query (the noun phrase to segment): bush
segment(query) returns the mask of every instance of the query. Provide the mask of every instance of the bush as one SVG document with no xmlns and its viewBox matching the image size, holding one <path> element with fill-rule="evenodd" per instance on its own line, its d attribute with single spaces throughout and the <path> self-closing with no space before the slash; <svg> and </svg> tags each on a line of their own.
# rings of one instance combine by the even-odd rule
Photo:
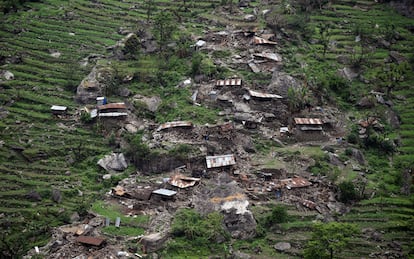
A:
<svg viewBox="0 0 414 259">
<path fill-rule="evenodd" d="M 354 184 L 350 181 L 347 181 L 343 182 L 338 185 L 340 192 L 340 201 L 345 203 L 349 203 L 350 202 L 358 199 L 358 197 Z"/>
<path fill-rule="evenodd" d="M 267 215 L 264 220 L 264 227 L 268 228 L 271 227 L 276 224 L 281 223 L 287 222 L 288 218 L 287 210 L 285 206 L 278 205 L 271 209 L 271 213 Z"/>
</svg>

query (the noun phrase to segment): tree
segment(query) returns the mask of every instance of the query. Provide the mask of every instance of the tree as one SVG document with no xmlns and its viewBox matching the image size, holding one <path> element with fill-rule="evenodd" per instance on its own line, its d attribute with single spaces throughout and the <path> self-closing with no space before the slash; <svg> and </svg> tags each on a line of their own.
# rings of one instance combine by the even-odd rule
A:
<svg viewBox="0 0 414 259">
<path fill-rule="evenodd" d="M 152 14 L 155 11 L 154 0 L 145 0 L 144 4 L 144 8 L 146 12 L 147 18 L 147 22 L 149 22 Z"/>
<path fill-rule="evenodd" d="M 321 23 L 320 25 L 319 32 L 321 40 L 321 44 L 323 45 L 323 56 L 325 59 L 326 54 L 329 44 L 331 36 L 331 25 L 328 23 Z"/>
<path fill-rule="evenodd" d="M 349 245 L 349 241 L 359 233 L 359 230 L 356 225 L 348 223 L 331 222 L 326 224 L 318 223 L 314 225 L 311 239 L 307 243 L 304 253 L 304 258 L 312 259 L 314 258 L 323 259 L 328 258 L 333 259 L 335 254 L 336 255 Z"/>
<path fill-rule="evenodd" d="M 172 38 L 174 33 L 177 29 L 176 23 L 174 22 L 173 15 L 172 13 L 167 11 L 168 12 L 161 12 L 156 15 L 154 19 L 154 23 L 153 32 L 158 43 L 160 48 L 160 52 L 162 53 L 165 49 L 167 44 Z"/>
<path fill-rule="evenodd" d="M 140 42 L 138 38 L 135 34 L 132 34 L 126 39 L 123 51 L 127 59 L 136 59 L 138 54 L 140 50 Z"/>
<path fill-rule="evenodd" d="M 341 183 L 338 186 L 340 190 L 340 201 L 345 203 L 356 200 L 358 197 L 354 184 L 350 181 L 345 181 Z"/>
</svg>

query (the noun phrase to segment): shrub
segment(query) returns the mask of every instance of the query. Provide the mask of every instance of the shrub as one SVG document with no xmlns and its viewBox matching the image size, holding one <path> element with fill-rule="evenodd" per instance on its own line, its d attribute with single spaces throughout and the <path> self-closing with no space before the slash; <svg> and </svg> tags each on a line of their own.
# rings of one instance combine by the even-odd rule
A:
<svg viewBox="0 0 414 259">
<path fill-rule="evenodd" d="M 278 205 L 274 207 L 273 207 L 271 211 L 265 218 L 263 223 L 265 228 L 271 227 L 276 224 L 281 223 L 287 222 L 288 218 L 287 210 L 285 206 Z"/>
<path fill-rule="evenodd" d="M 340 192 L 340 201 L 346 203 L 348 203 L 357 199 L 358 197 L 354 184 L 350 181 L 346 181 L 344 182 L 343 182 L 338 185 Z"/>
</svg>

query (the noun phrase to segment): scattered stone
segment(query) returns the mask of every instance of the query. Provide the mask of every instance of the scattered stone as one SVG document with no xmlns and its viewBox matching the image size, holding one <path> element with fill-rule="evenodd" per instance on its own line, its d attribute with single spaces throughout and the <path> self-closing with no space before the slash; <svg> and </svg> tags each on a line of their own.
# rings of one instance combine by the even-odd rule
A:
<svg viewBox="0 0 414 259">
<path fill-rule="evenodd" d="M 248 254 L 238 251 L 237 251 L 235 252 L 234 253 L 232 258 L 235 259 L 250 259 L 253 257 Z"/>
<path fill-rule="evenodd" d="M 286 251 L 287 250 L 291 249 L 291 244 L 287 242 L 280 242 L 276 243 L 274 247 L 277 251 L 282 252 Z"/>
<path fill-rule="evenodd" d="M 11 80 L 15 79 L 14 78 L 14 74 L 12 72 L 5 70 L 1 71 L 0 72 L 0 78 L 3 78 L 8 81 Z"/>
<path fill-rule="evenodd" d="M 112 175 L 110 174 L 104 174 L 102 177 L 102 179 L 107 180 L 111 179 Z"/>
<path fill-rule="evenodd" d="M 125 129 L 130 133 L 134 134 L 138 132 L 138 127 L 134 126 L 136 125 L 131 124 L 127 124 L 126 126 L 125 124 Z"/>
<path fill-rule="evenodd" d="M 41 201 L 42 199 L 39 193 L 33 190 L 31 191 L 27 194 L 24 196 L 28 199 L 32 201 Z"/>
<path fill-rule="evenodd" d="M 244 20 L 248 22 L 252 22 L 256 20 L 256 16 L 251 14 L 248 14 L 244 16 Z"/>
<path fill-rule="evenodd" d="M 98 161 L 97 164 L 99 165 L 107 171 L 121 171 L 125 170 L 128 166 L 125 158 L 123 154 L 124 153 L 113 153 L 111 154 L 106 156 Z"/>
<path fill-rule="evenodd" d="M 127 97 L 131 95 L 131 91 L 127 88 L 125 87 L 123 87 L 118 90 L 118 95 L 122 97 Z"/>
<path fill-rule="evenodd" d="M 60 191 L 61 190 L 56 190 L 55 188 L 52 192 L 52 200 L 57 203 L 61 203 L 62 199 L 62 195 Z"/>
<path fill-rule="evenodd" d="M 62 54 L 58 51 L 53 50 L 50 52 L 50 56 L 55 58 L 59 58 L 61 55 Z"/>
</svg>

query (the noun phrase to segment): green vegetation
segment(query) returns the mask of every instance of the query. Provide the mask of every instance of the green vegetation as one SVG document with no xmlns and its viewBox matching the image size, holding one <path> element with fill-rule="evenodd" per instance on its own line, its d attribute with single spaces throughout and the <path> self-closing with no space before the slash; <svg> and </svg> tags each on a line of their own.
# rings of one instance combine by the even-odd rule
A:
<svg viewBox="0 0 414 259">
<path fill-rule="evenodd" d="M 339 253 L 346 247 L 349 246 L 350 242 L 358 233 L 358 229 L 355 225 L 344 223 L 331 222 L 326 224 L 319 223 L 314 225 L 313 230 L 312 236 L 307 245 L 304 252 L 304 257 L 309 259 L 318 258 L 331 258 L 329 259 L 337 258 Z"/>
<path fill-rule="evenodd" d="M 171 258 L 178 258 L 183 256 L 200 257 L 207 256 L 213 254 L 226 256 L 229 252 L 224 249 L 228 245 L 224 242 L 229 239 L 229 234 L 224 229 L 222 225 L 223 216 L 218 212 L 214 212 L 204 216 L 191 209 L 181 209 L 176 214 L 172 223 L 172 234 L 174 239 L 170 241 L 162 252 L 164 254 Z"/>
</svg>

